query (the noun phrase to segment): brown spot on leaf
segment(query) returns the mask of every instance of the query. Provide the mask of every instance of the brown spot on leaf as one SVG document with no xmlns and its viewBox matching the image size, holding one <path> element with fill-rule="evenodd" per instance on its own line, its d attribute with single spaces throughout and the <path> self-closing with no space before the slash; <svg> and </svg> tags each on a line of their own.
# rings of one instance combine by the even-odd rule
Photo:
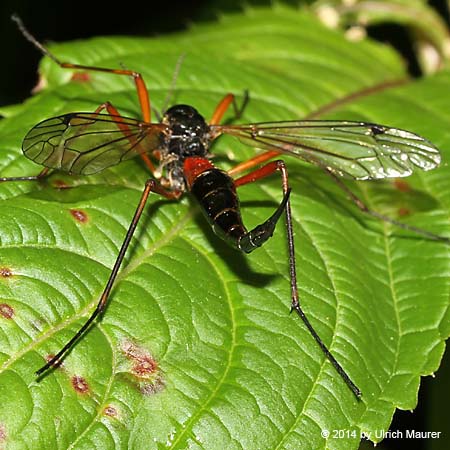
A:
<svg viewBox="0 0 450 450">
<path fill-rule="evenodd" d="M 7 267 L 0 267 L 0 277 L 8 278 L 9 277 L 13 276 L 13 273 L 11 269 Z"/>
<path fill-rule="evenodd" d="M 85 223 L 88 221 L 88 217 L 86 213 L 83 211 L 82 210 L 70 209 L 70 212 L 71 214 L 78 222 Z"/>
<path fill-rule="evenodd" d="M 59 189 L 68 189 L 72 187 L 73 186 L 68 185 L 64 180 L 58 179 L 53 181 L 53 186 Z"/>
<path fill-rule="evenodd" d="M 103 414 L 110 417 L 117 418 L 118 416 L 118 412 L 116 408 L 112 405 L 107 405 L 103 410 Z"/>
<path fill-rule="evenodd" d="M 142 378 L 147 376 L 150 374 L 154 373 L 157 369 L 158 367 L 156 363 L 152 358 L 148 357 L 140 361 L 138 361 L 133 365 L 132 370 L 137 376 Z"/>
<path fill-rule="evenodd" d="M 143 395 L 152 395 L 162 391 L 165 385 L 158 363 L 148 351 L 131 342 L 127 341 L 122 344 L 122 350 L 126 357 L 131 363 L 130 372 L 132 376 L 129 379 L 138 389 Z"/>
<path fill-rule="evenodd" d="M 411 191 L 411 187 L 410 187 L 409 183 L 404 180 L 400 179 L 395 179 L 393 183 L 395 188 L 400 191 L 403 192 L 407 192 Z"/>
<path fill-rule="evenodd" d="M 80 394 L 84 394 L 88 393 L 90 389 L 88 384 L 85 378 L 80 376 L 72 376 L 71 381 L 72 385 L 75 391 Z"/>
<path fill-rule="evenodd" d="M 0 315 L 7 319 L 12 319 L 12 318 L 14 315 L 14 309 L 9 305 L 5 303 L 1 303 L 3 304 L 0 304 Z"/>
<path fill-rule="evenodd" d="M 143 349 L 132 343 L 127 341 L 123 344 L 122 349 L 128 359 L 134 362 L 133 363 L 131 370 L 137 377 L 142 378 L 147 378 L 153 374 L 158 370 L 158 365 L 155 359 L 151 356 L 149 352 Z"/>
<path fill-rule="evenodd" d="M 401 217 L 407 216 L 411 214 L 411 212 L 409 208 L 402 207 L 398 209 L 398 216 Z"/>
</svg>

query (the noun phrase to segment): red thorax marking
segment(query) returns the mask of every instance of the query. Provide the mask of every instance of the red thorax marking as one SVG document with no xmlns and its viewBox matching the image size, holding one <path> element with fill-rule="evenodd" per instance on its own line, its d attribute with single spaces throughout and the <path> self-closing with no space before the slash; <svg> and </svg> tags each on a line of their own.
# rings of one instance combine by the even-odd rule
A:
<svg viewBox="0 0 450 450">
<path fill-rule="evenodd" d="M 184 173 L 187 184 L 189 190 L 195 180 L 199 175 L 207 170 L 214 168 L 214 166 L 208 159 L 200 157 L 187 157 L 184 162 Z"/>
</svg>

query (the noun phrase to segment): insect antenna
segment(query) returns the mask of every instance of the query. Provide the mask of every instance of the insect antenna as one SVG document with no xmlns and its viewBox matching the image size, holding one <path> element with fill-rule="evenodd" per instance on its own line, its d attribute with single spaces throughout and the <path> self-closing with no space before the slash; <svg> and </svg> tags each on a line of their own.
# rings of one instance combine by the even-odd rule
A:
<svg viewBox="0 0 450 450">
<path fill-rule="evenodd" d="M 169 105 L 175 89 L 177 80 L 183 63 L 186 56 L 186 55 L 185 51 L 178 57 L 172 77 L 168 92 L 163 103 L 162 109 L 161 109 L 163 113 L 167 110 L 168 106 Z"/>
</svg>

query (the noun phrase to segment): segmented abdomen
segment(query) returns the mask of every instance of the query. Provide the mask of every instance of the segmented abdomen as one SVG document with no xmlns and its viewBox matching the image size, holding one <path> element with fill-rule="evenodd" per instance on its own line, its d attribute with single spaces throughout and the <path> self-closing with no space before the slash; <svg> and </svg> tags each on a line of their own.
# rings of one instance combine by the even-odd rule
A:
<svg viewBox="0 0 450 450">
<path fill-rule="evenodd" d="M 199 174 L 193 181 L 190 190 L 199 203 L 217 235 L 223 239 L 230 242 L 234 246 L 236 246 L 240 238 L 247 232 L 243 224 L 240 212 L 239 203 L 233 179 L 225 172 L 212 166 Z"/>
</svg>

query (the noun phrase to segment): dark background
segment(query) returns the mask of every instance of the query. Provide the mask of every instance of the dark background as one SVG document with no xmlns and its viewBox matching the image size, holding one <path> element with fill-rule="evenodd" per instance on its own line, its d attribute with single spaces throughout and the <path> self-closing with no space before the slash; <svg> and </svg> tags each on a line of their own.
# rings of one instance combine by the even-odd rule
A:
<svg viewBox="0 0 450 450">
<path fill-rule="evenodd" d="M 186 29 L 192 21 L 214 19 L 218 10 L 224 9 L 223 4 L 229 10 L 239 9 L 239 1 L 176 0 L 155 2 L 149 1 L 141 4 L 135 1 L 113 2 L 93 1 L 89 2 L 73 0 L 55 2 L 14 0 L 2 0 L 0 7 L 0 34 L 2 53 L 2 67 L 0 73 L 0 106 L 20 102 L 28 97 L 37 80 L 37 65 L 41 56 L 32 45 L 23 38 L 10 18 L 11 14 L 17 13 L 36 37 L 42 41 L 61 41 L 86 38 L 98 35 L 132 35 L 151 36 Z M 438 386 L 441 380 L 428 377 L 423 380 L 419 396 L 419 405 L 413 414 L 409 412 L 397 411 L 390 429 L 395 430 L 414 429 L 420 431 L 441 431 L 430 429 L 427 423 L 427 411 L 439 390 Z M 419 76 L 420 72 L 407 31 L 398 26 L 385 25 L 375 27 L 369 31 L 371 36 L 384 41 L 388 41 L 402 53 L 413 76 Z M 430 450 L 430 441 L 410 440 L 386 440 L 376 448 L 385 449 L 394 449 L 407 448 L 411 450 Z M 436 0 L 431 2 L 448 21 L 448 15 L 444 0 Z M 450 397 L 447 386 L 443 386 L 442 396 L 447 399 Z M 268 0 L 254 0 L 247 3 L 267 4 Z M 450 438 L 450 431 L 447 431 L 447 443 Z M 362 444 L 365 449 L 373 447 Z M 439 444 L 444 444 L 445 436 Z M 294 1 L 286 1 L 290 3 L 299 3 Z M 440 428 L 445 432 L 446 428 Z"/>
<path fill-rule="evenodd" d="M 207 14 L 208 0 L 192 0 L 188 1 L 176 0 L 140 3 L 135 1 L 125 0 L 109 1 L 61 0 L 53 2 L 40 1 L 4 0 L 0 4 L 0 37 L 2 45 L 2 69 L 0 73 L 0 105 L 18 102 L 28 97 L 37 79 L 37 65 L 42 56 L 24 39 L 10 18 L 13 13 L 17 13 L 32 33 L 41 41 L 65 41 L 103 35 L 131 35 L 152 36 L 164 33 L 183 30 L 196 18 Z"/>
</svg>

